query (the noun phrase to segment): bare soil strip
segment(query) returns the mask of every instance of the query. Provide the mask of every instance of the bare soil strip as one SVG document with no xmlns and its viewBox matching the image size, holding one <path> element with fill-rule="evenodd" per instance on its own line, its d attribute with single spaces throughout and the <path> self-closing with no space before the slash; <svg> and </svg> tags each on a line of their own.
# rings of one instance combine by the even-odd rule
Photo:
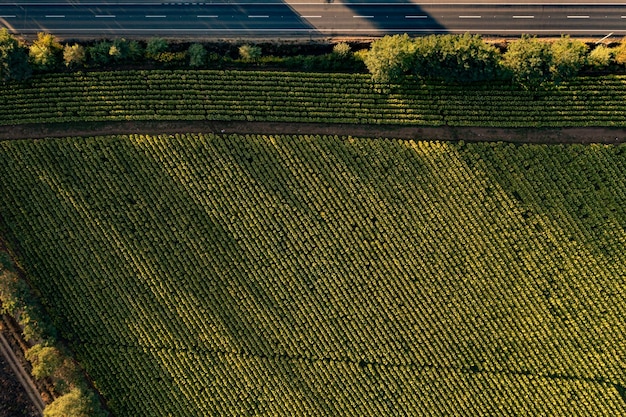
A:
<svg viewBox="0 0 626 417">
<path fill-rule="evenodd" d="M 43 410 L 45 405 L 38 391 L 29 374 L 25 370 L 11 348 L 7 340 L 4 336 L 2 332 L 0 332 L 0 354 L 5 358 L 16 377 L 23 387 L 26 393 L 37 410 L 39 415 L 43 415 Z"/>
<path fill-rule="evenodd" d="M 310 134 L 407 139 L 474 142 L 479 141 L 499 141 L 517 143 L 542 143 L 547 144 L 570 143 L 597 143 L 614 144 L 626 142 L 626 128 L 583 127 L 575 128 L 499 128 L 477 127 L 423 127 L 415 126 L 303 123 L 214 121 L 120 121 L 118 122 L 95 122 L 52 124 L 29 124 L 9 126 L 0 126 L 0 140 L 27 139 L 37 139 L 76 136 L 92 136 L 122 134 L 152 134 L 202 132 L 250 134 Z"/>
</svg>

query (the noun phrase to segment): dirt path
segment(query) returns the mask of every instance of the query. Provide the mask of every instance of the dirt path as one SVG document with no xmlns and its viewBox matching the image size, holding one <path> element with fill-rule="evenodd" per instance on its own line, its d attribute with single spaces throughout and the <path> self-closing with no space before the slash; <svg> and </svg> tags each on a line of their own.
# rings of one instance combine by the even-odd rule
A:
<svg viewBox="0 0 626 417">
<path fill-rule="evenodd" d="M 5 359 L 16 378 L 22 386 L 31 403 L 34 407 L 37 415 L 42 416 L 45 405 L 39 393 L 30 376 L 23 367 L 19 360 L 15 355 L 2 331 L 0 331 L 0 355 Z M 17 397 L 19 397 L 19 393 L 15 392 L 16 388 L 13 387 L 11 395 L 15 395 L 12 401 L 17 401 Z M 32 415 L 31 413 L 27 413 L 27 410 L 23 410 L 25 415 Z"/>
<path fill-rule="evenodd" d="M 626 143 L 626 128 L 499 128 L 459 127 L 431 127 L 342 124 L 260 122 L 183 121 L 166 121 L 162 122 L 150 121 L 122 121 L 120 122 L 97 122 L 0 126 L 0 140 L 23 139 L 32 139 L 73 136 L 91 136 L 117 134 L 153 134 L 201 132 L 255 134 L 310 134 L 408 139 L 451 141 L 501 141 L 517 143 Z"/>
</svg>

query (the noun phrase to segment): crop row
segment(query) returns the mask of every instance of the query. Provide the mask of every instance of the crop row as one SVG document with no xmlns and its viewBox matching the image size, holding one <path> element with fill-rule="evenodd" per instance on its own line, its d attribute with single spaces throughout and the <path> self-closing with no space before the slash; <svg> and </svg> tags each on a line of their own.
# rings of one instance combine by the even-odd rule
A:
<svg viewBox="0 0 626 417">
<path fill-rule="evenodd" d="M 0 124 L 45 123 L 58 121 L 183 119 L 278 121 L 307 121 L 387 124 L 509 126 L 596 125 L 625 126 L 626 120 L 623 116 L 626 95 L 626 77 L 614 76 L 580 78 L 551 89 L 530 92 L 504 84 L 473 85 L 461 86 L 433 84 L 420 84 L 416 87 L 378 89 L 371 85 L 367 76 L 362 74 L 324 74 L 256 71 L 135 71 L 53 74 L 35 77 L 26 84 L 11 84 L 0 86 Z M 185 114 L 186 109 L 193 109 L 193 114 Z"/>
<path fill-rule="evenodd" d="M 283 415 L 494 415 L 496 406 L 509 408 L 509 414 L 556 415 L 619 415 L 626 411 L 613 384 L 625 384 L 620 356 L 626 347 L 622 316 L 625 272 L 626 160 L 625 146 L 514 146 L 499 144 L 453 144 L 313 136 L 195 135 L 66 138 L 52 141 L 7 141 L 0 143 L 0 215 L 24 257 L 22 262 L 61 330 L 117 416 L 278 414 Z"/>
</svg>

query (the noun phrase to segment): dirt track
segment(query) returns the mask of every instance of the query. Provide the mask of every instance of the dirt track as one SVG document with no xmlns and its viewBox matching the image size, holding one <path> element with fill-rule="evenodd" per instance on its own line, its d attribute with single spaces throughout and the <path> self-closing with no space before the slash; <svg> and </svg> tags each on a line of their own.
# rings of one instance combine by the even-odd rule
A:
<svg viewBox="0 0 626 417">
<path fill-rule="evenodd" d="M 19 360 L 15 355 L 3 333 L 0 330 L 0 355 L 5 359 L 16 378 L 18 380 L 35 409 L 35 414 L 30 413 L 26 410 L 23 410 L 23 415 L 43 415 L 43 410 L 45 405 L 36 387 L 32 381 L 30 376 L 25 370 Z M 12 401 L 17 401 L 20 393 L 17 393 L 15 387 L 10 394 L 15 396 Z"/>
<path fill-rule="evenodd" d="M 37 139 L 53 137 L 82 136 L 92 136 L 116 134 L 155 134 L 200 132 L 258 134 L 310 134 L 408 139 L 451 141 L 501 141 L 517 143 L 621 143 L 626 142 L 626 128 L 509 128 L 449 127 L 432 127 L 338 124 L 305 123 L 193 121 L 137 122 L 123 122 L 100 122 L 55 124 L 0 126 L 0 140 L 23 139 Z"/>
</svg>

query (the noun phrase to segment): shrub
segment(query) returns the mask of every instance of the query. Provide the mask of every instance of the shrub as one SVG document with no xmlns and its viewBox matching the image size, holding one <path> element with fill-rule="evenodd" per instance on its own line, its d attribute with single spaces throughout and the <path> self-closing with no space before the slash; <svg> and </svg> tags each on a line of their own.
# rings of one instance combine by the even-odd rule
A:
<svg viewBox="0 0 626 417">
<path fill-rule="evenodd" d="M 63 58 L 64 62 L 67 67 L 74 67 L 85 64 L 86 55 L 86 51 L 83 46 L 78 44 L 72 45 L 65 45 L 63 51 Z"/>
<path fill-rule="evenodd" d="M 189 58 L 189 65 L 192 67 L 198 67 L 202 66 L 206 63 L 207 57 L 207 52 L 203 45 L 196 43 L 189 45 L 187 54 Z"/>
<path fill-rule="evenodd" d="M 337 56 L 341 58 L 348 58 L 352 53 L 352 51 L 350 45 L 344 42 L 340 42 L 340 43 L 335 44 L 333 48 L 333 53 Z"/>
<path fill-rule="evenodd" d="M 146 46 L 145 53 L 146 57 L 153 59 L 157 59 L 160 54 L 164 53 L 168 49 L 168 45 L 167 41 L 162 38 L 158 37 L 154 37 L 149 40 Z"/>
<path fill-rule="evenodd" d="M 247 44 L 240 46 L 238 50 L 240 58 L 244 61 L 257 61 L 262 55 L 261 47 L 252 45 Z"/>
<path fill-rule="evenodd" d="M 613 56 L 613 51 L 609 48 L 604 45 L 597 45 L 589 54 L 587 58 L 587 64 L 593 68 L 598 69 L 602 69 L 606 67 L 611 63 Z"/>
</svg>

